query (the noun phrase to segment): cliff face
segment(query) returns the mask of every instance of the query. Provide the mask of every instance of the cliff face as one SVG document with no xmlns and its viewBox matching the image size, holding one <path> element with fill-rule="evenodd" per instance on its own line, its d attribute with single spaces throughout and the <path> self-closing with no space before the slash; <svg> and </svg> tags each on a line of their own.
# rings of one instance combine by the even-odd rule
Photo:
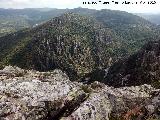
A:
<svg viewBox="0 0 160 120">
<path fill-rule="evenodd" d="M 160 76 L 160 57 L 159 59 L 160 51 L 160 41 L 155 41 L 153 42 L 149 42 L 148 44 L 144 45 L 142 49 L 135 54 L 124 60 L 118 62 L 113 65 L 110 69 L 106 78 L 104 82 L 108 84 L 116 87 L 125 86 L 139 85 L 146 84 L 151 84 L 154 86 L 159 88 L 160 82 L 159 84 Z"/>
<path fill-rule="evenodd" d="M 146 119 L 149 120 L 153 118 L 157 120 L 160 118 L 158 109 L 159 99 L 160 95 L 159 90 L 156 90 L 149 85 L 145 85 L 133 87 L 113 88 L 97 82 L 95 82 L 90 85 L 84 85 L 81 83 L 76 82 L 72 82 L 69 80 L 67 75 L 60 70 L 55 70 L 51 72 L 47 72 L 29 71 L 14 67 L 9 66 L 4 69 L 0 71 L 0 109 L 0 119 L 3 120 L 7 119 L 10 120 L 24 120 L 22 119 L 31 120 L 43 120 L 41 119 L 50 120 L 77 120 L 75 119 L 84 120 L 130 120 L 134 118 L 137 119 L 142 120 Z"/>
</svg>

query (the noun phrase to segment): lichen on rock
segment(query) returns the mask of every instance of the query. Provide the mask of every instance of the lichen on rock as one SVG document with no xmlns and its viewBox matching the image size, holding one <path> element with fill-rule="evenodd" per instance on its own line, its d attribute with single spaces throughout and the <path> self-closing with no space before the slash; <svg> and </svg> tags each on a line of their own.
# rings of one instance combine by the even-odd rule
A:
<svg viewBox="0 0 160 120">
<path fill-rule="evenodd" d="M 120 120 L 117 118 L 121 118 L 121 120 L 131 120 L 133 117 L 139 120 L 148 120 L 153 117 L 157 120 L 160 118 L 159 113 L 160 100 L 159 102 L 160 95 L 160 90 L 154 89 L 151 85 L 147 85 L 127 87 L 118 88 L 110 87 L 102 83 L 96 82 L 89 85 L 85 85 L 81 83 L 77 82 L 71 82 L 66 74 L 61 71 L 57 69 L 53 71 L 47 72 L 40 72 L 32 70 L 24 70 L 16 67 L 9 66 L 0 71 L 2 73 L 8 73 L 6 74 L 1 74 L 0 81 L 0 119 L 5 120 Z M 23 73 L 22 76 L 14 76 L 17 72 Z M 13 74 L 13 76 L 9 75 Z"/>
</svg>

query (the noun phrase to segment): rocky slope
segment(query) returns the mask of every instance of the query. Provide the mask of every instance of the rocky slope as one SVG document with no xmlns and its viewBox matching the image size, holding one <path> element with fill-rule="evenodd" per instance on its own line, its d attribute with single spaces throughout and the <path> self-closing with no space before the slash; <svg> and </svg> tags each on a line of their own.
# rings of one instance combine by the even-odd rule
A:
<svg viewBox="0 0 160 120">
<path fill-rule="evenodd" d="M 6 66 L 3 70 L 0 71 L 0 119 L 3 120 L 66 120 L 134 120 L 160 120 L 159 107 L 160 103 L 159 99 L 160 95 L 160 91 L 153 88 L 149 85 L 145 85 L 133 87 L 129 87 L 117 88 L 109 87 L 101 83 L 95 82 L 88 86 L 81 83 L 76 82 L 72 82 L 69 80 L 67 75 L 60 70 L 55 70 L 51 72 L 41 72 L 30 70 L 31 71 L 21 69 L 17 67 Z"/>
<path fill-rule="evenodd" d="M 159 60 L 160 52 L 160 41 L 155 41 L 151 42 L 147 43 L 149 44 L 144 45 L 142 49 L 135 54 L 130 56 L 130 57 L 120 61 L 114 64 L 109 70 L 104 82 L 112 86 L 118 87 L 123 86 L 129 86 L 147 84 L 151 84 L 154 86 L 159 88 L 160 86 L 160 64 L 160 58 Z"/>
</svg>

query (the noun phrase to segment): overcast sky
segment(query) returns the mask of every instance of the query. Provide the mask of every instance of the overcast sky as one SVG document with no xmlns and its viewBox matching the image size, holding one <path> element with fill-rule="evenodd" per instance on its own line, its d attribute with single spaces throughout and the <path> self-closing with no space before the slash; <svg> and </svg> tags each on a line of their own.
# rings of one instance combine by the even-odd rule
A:
<svg viewBox="0 0 160 120">
<path fill-rule="evenodd" d="M 156 4 L 148 4 L 149 1 L 153 1 L 151 0 L 100 0 L 103 2 L 99 2 L 99 0 L 0 0 L 0 8 L 15 8 L 19 9 L 26 8 L 41 8 L 45 7 L 54 8 L 74 8 L 81 7 L 85 8 L 100 9 L 110 9 L 126 11 L 136 13 L 160 13 L 160 0 L 155 0 Z M 88 2 L 88 1 L 92 2 L 90 1 L 98 2 L 98 4 L 94 5 L 84 5 L 83 2 Z M 121 3 L 125 1 L 130 2 L 134 4 L 126 5 Z M 102 4 L 104 2 L 110 2 L 110 4 L 106 5 Z M 117 4 L 116 6 L 114 2 L 111 1 L 119 2 L 118 6 Z M 141 1 L 145 4 L 140 3 Z M 137 1 L 137 5 L 136 3 Z M 145 2 L 147 3 L 144 3 Z"/>
</svg>

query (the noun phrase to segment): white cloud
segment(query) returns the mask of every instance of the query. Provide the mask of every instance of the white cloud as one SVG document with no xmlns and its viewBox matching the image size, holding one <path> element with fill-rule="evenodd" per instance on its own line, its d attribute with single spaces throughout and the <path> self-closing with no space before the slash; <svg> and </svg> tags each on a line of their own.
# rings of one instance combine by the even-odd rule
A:
<svg viewBox="0 0 160 120">
<path fill-rule="evenodd" d="M 140 2 L 141 1 L 147 2 L 152 0 L 128 0 L 128 1 L 136 3 L 135 2 L 137 1 L 139 4 L 127 5 L 122 5 L 122 2 L 127 0 L 114 0 L 115 1 L 119 2 L 119 4 L 118 5 L 112 4 L 114 3 L 107 5 L 100 4 L 96 5 L 83 5 L 82 3 L 86 1 L 86 2 L 91 1 L 99 1 L 99 0 L 0 0 L 0 8 L 40 8 L 44 7 L 57 8 L 71 8 L 82 7 L 96 9 L 108 9 L 121 10 L 131 12 L 135 12 L 142 13 L 140 12 L 152 13 L 150 12 L 155 13 L 159 12 L 160 14 L 160 1 L 158 0 L 155 1 L 158 2 L 154 5 L 142 4 L 140 4 Z M 101 0 L 103 2 L 105 2 L 110 1 L 108 2 L 114 1 L 112 0 Z"/>
</svg>

